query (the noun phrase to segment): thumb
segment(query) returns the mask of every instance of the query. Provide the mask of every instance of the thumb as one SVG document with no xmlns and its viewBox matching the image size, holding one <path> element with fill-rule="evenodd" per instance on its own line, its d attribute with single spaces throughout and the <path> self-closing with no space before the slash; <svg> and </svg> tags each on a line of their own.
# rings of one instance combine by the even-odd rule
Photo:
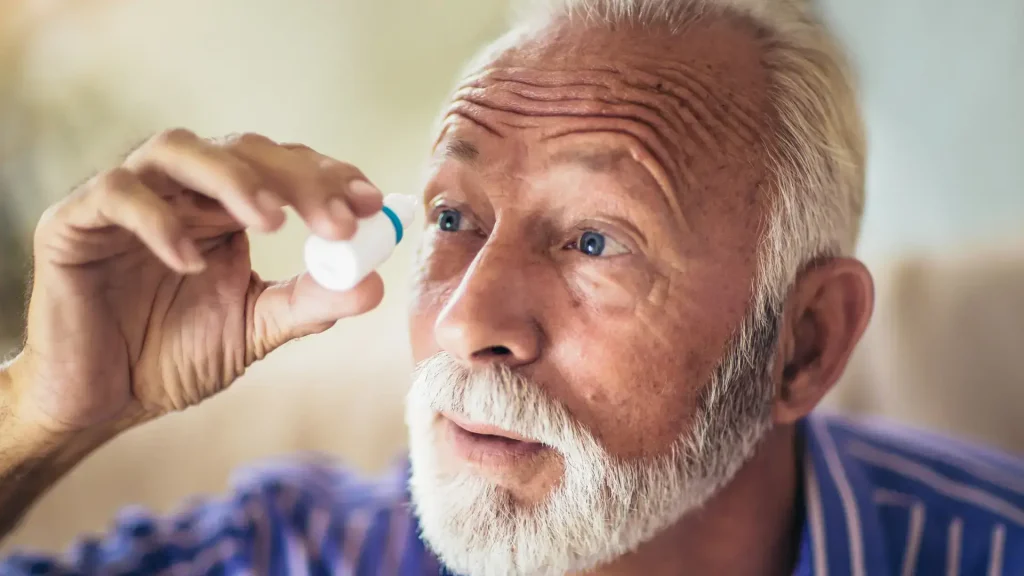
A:
<svg viewBox="0 0 1024 576">
<path fill-rule="evenodd" d="M 330 291 L 320 286 L 306 272 L 283 282 L 269 283 L 263 292 L 257 297 L 254 308 L 253 329 L 249 344 L 254 357 L 258 359 L 291 340 L 305 336 L 322 332 L 333 326 L 338 320 L 367 312 L 378 306 L 383 298 L 384 288 L 382 278 L 375 271 L 353 288 L 344 292 Z"/>
</svg>

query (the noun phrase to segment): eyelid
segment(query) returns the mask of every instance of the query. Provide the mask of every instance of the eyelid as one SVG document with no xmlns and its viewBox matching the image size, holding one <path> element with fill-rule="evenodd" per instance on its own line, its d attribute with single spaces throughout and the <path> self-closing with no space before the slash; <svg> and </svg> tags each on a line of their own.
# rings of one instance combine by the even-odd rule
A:
<svg viewBox="0 0 1024 576">
<path fill-rule="evenodd" d="M 592 228 L 587 228 L 578 231 L 573 237 L 565 246 L 567 247 L 572 246 L 573 250 L 580 251 L 580 244 L 583 234 L 590 232 L 597 233 L 605 237 L 605 252 L 598 256 L 589 256 L 587 257 L 598 259 L 604 258 L 605 259 L 633 254 L 633 250 L 627 245 L 615 236 L 604 231 Z M 617 245 L 622 250 L 612 250 L 612 253 L 608 253 L 608 248 L 613 248 Z"/>
<path fill-rule="evenodd" d="M 626 254 L 636 254 L 641 252 L 641 245 L 630 233 L 615 225 L 602 220 L 588 220 L 578 224 L 574 229 L 574 235 L 571 239 L 572 242 L 578 241 L 581 235 L 585 232 L 590 231 L 600 233 L 608 239 L 623 246 Z"/>
<path fill-rule="evenodd" d="M 431 202 L 430 210 L 427 218 L 429 225 L 436 224 L 441 213 L 447 210 L 453 210 L 459 213 L 461 218 L 460 222 L 461 226 L 460 231 L 470 231 L 479 230 L 480 226 L 470 210 L 463 203 L 453 202 L 449 201 L 443 198 L 438 198 Z"/>
</svg>

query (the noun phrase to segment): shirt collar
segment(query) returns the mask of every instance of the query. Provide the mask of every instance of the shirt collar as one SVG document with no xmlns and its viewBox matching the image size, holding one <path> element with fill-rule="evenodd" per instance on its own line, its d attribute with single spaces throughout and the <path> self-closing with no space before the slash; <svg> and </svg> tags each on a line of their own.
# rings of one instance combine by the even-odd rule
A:
<svg viewBox="0 0 1024 576">
<path fill-rule="evenodd" d="M 805 445 L 803 468 L 805 519 L 803 533 L 795 576 L 821 576 L 836 575 L 867 576 L 886 575 L 889 571 L 881 526 L 872 497 L 871 483 L 859 463 L 846 453 L 842 433 L 830 427 L 827 416 L 813 414 L 800 423 L 799 430 L 803 436 Z"/>
</svg>

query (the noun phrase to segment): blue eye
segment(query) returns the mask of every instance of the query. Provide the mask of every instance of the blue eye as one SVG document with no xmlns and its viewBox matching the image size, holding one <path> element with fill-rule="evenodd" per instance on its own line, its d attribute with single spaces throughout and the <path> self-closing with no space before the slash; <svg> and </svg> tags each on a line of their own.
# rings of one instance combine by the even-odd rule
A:
<svg viewBox="0 0 1024 576">
<path fill-rule="evenodd" d="M 449 209 L 445 209 L 438 214 L 437 221 L 437 225 L 440 230 L 447 232 L 454 232 L 459 231 L 462 220 L 462 215 L 457 210 Z"/>
<path fill-rule="evenodd" d="M 596 258 L 600 257 L 605 258 L 630 254 L 629 248 L 606 234 L 591 230 L 587 230 L 582 232 L 572 241 L 565 246 L 566 249 L 577 251 L 589 257 Z"/>
<path fill-rule="evenodd" d="M 593 231 L 585 231 L 580 237 L 577 244 L 578 249 L 585 254 L 589 256 L 601 256 L 604 252 L 606 243 L 606 239 L 604 235 Z"/>
</svg>

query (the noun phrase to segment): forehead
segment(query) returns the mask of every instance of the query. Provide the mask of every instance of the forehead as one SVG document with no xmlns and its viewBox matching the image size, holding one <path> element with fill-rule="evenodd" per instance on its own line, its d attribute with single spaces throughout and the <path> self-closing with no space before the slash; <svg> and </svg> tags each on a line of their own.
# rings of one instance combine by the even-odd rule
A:
<svg viewBox="0 0 1024 576">
<path fill-rule="evenodd" d="M 704 200 L 708 189 L 718 196 L 740 191 L 753 192 L 761 182 L 764 165 L 762 152 L 768 107 L 768 74 L 762 60 L 764 49 L 759 31 L 744 20 L 711 16 L 679 30 L 632 26 L 610 27 L 557 22 L 519 38 L 514 46 L 499 51 L 463 79 L 449 104 L 438 139 L 438 155 L 500 167 L 504 170 L 521 170 L 542 155 L 544 167 L 552 158 L 578 157 L 584 165 L 606 165 L 627 156 L 647 166 L 655 180 L 681 204 Z"/>
</svg>

